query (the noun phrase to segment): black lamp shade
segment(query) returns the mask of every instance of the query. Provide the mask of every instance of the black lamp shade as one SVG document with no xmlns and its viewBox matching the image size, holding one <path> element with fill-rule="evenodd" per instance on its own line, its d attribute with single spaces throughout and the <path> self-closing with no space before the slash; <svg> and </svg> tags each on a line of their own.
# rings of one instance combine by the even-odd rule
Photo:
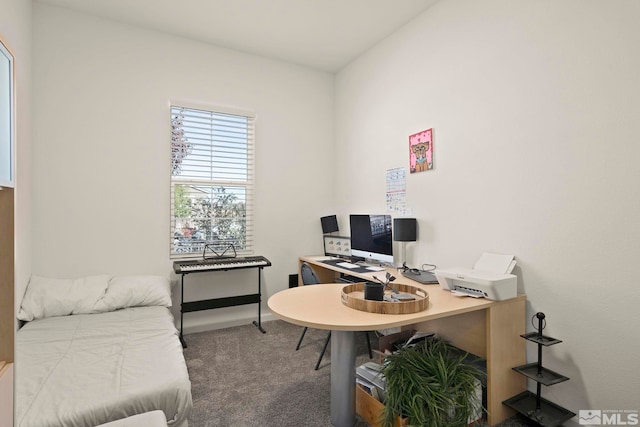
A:
<svg viewBox="0 0 640 427">
<path fill-rule="evenodd" d="M 329 216 L 321 217 L 322 230 L 324 234 L 329 233 L 335 232 L 339 230 L 336 215 L 333 215 Z"/>
<path fill-rule="evenodd" d="M 416 241 L 417 237 L 417 222 L 415 218 L 394 218 L 394 225 L 393 235 L 394 241 L 405 242 L 411 242 Z"/>
</svg>

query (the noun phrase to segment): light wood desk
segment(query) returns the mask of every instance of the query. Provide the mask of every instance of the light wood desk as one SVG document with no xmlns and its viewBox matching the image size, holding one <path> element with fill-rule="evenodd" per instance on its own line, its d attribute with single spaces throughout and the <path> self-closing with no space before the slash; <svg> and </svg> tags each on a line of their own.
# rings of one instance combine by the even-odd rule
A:
<svg viewBox="0 0 640 427">
<path fill-rule="evenodd" d="M 326 257 L 300 257 L 299 263 L 307 262 L 313 266 L 324 284 L 286 289 L 271 296 L 268 301 L 268 306 L 277 317 L 291 323 L 314 328 L 331 330 L 331 423 L 338 427 L 353 426 L 355 422 L 355 364 L 354 331 L 376 330 L 409 325 L 418 331 L 433 331 L 464 350 L 487 359 L 487 399 L 488 423 L 493 426 L 515 413 L 509 408 L 502 405 L 502 401 L 525 390 L 527 380 L 511 368 L 526 363 L 525 342 L 520 335 L 525 333 L 525 295 L 519 295 L 515 298 L 501 302 L 464 297 L 457 297 L 435 285 L 422 285 L 404 277 L 395 269 L 387 269 L 397 278 L 394 283 L 404 283 L 423 288 L 429 295 L 429 308 L 417 313 L 398 315 L 368 313 L 347 307 L 341 301 L 341 293 L 344 283 L 330 283 L 342 273 L 370 280 L 376 275 L 382 278 L 386 272 L 359 273 L 322 263 Z"/>
<path fill-rule="evenodd" d="M 0 361 L 0 427 L 10 427 L 14 425 L 13 414 L 13 363 L 7 363 L 3 361 Z"/>
</svg>

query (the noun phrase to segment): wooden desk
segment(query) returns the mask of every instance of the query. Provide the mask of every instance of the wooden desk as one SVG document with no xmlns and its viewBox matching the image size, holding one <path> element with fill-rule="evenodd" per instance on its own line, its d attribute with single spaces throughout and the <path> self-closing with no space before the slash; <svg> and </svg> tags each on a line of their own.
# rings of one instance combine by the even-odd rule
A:
<svg viewBox="0 0 640 427">
<path fill-rule="evenodd" d="M 349 308 L 341 303 L 341 289 L 345 284 L 330 283 L 341 273 L 369 280 L 375 275 L 383 277 L 386 272 L 359 273 L 322 263 L 323 257 L 301 257 L 299 261 L 311 263 L 325 285 L 294 287 L 274 294 L 268 301 L 268 306 L 276 316 L 288 322 L 318 329 L 332 330 L 331 348 L 331 419 L 334 426 L 353 426 L 355 422 L 355 364 L 354 331 L 364 331 L 411 325 L 415 330 L 436 332 L 441 336 L 464 350 L 487 359 L 487 398 L 488 424 L 494 425 L 515 413 L 501 402 L 526 389 L 526 380 L 511 369 L 526 362 L 525 343 L 519 336 L 525 333 L 525 295 L 519 295 L 515 298 L 501 302 L 464 297 L 457 297 L 435 285 L 423 285 L 403 277 L 394 269 L 387 270 L 397 277 L 395 283 L 404 283 L 423 288 L 429 295 L 429 308 L 418 313 L 395 315 L 369 313 Z"/>
<path fill-rule="evenodd" d="M 7 363 L 3 361 L 0 361 L 0 427 L 10 427 L 14 425 L 13 402 L 13 390 L 14 386 L 13 375 L 13 363 Z"/>
</svg>

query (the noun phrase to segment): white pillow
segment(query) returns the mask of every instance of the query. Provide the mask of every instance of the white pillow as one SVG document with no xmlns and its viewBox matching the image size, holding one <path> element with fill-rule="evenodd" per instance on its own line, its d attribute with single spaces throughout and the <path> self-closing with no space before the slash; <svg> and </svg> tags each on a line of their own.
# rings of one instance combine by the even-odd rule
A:
<svg viewBox="0 0 640 427">
<path fill-rule="evenodd" d="M 143 275 L 115 277 L 110 280 L 103 299 L 104 304 L 111 310 L 115 310 L 127 307 L 146 306 L 161 306 L 170 307 L 172 304 L 171 297 L 170 282 L 168 278 L 163 276 Z"/>
<path fill-rule="evenodd" d="M 73 314 L 80 314 L 95 313 L 101 311 L 97 306 L 97 302 L 104 294 L 111 276 L 105 275 L 89 276 L 77 279 L 55 279 L 32 275 L 24 296 L 17 316 L 18 320 L 28 321 L 55 316 L 63 316 Z"/>
</svg>

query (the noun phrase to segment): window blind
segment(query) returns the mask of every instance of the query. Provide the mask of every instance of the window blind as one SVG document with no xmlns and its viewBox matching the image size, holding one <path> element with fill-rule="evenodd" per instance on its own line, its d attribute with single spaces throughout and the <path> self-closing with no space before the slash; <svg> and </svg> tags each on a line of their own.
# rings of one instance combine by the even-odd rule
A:
<svg viewBox="0 0 640 427">
<path fill-rule="evenodd" d="M 240 254 L 252 253 L 253 244 L 252 216 L 253 210 L 254 146 L 254 126 L 255 118 L 253 114 L 222 109 L 183 105 L 171 105 L 171 257 L 177 257 L 204 254 L 205 245 L 217 253 L 234 251 Z"/>
</svg>

